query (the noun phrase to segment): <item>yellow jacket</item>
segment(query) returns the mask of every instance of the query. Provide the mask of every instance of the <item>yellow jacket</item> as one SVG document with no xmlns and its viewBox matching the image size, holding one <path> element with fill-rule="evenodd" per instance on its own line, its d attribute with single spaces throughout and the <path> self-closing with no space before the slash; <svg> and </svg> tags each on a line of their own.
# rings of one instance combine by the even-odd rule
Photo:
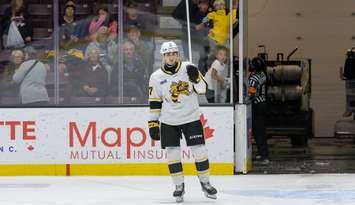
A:
<svg viewBox="0 0 355 205">
<path fill-rule="evenodd" d="M 209 12 L 207 16 L 208 20 L 212 20 L 213 22 L 213 28 L 211 29 L 210 30 L 208 35 L 210 39 L 212 39 L 218 43 L 216 44 L 224 45 L 226 40 L 229 36 L 229 15 L 228 13 L 227 15 L 225 10 L 216 10 L 218 11 Z M 232 18 L 233 24 L 237 22 L 236 13 L 236 9 L 232 9 Z"/>
</svg>

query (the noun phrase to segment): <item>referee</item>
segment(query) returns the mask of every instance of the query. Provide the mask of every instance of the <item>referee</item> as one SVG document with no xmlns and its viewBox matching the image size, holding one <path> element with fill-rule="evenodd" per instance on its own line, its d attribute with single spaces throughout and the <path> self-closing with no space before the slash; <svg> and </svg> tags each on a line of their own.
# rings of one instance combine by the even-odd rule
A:
<svg viewBox="0 0 355 205">
<path fill-rule="evenodd" d="M 249 67 L 250 75 L 248 81 L 248 92 L 249 98 L 252 103 L 252 127 L 254 137 L 256 141 L 257 147 L 257 154 L 256 159 L 261 160 L 261 164 L 265 164 L 265 165 L 269 163 L 268 155 L 269 155 L 268 149 L 266 132 L 265 125 L 265 113 L 267 108 L 266 99 L 266 79 L 267 81 L 266 72 L 266 65 L 264 60 L 259 57 L 254 57 L 250 62 Z"/>
</svg>

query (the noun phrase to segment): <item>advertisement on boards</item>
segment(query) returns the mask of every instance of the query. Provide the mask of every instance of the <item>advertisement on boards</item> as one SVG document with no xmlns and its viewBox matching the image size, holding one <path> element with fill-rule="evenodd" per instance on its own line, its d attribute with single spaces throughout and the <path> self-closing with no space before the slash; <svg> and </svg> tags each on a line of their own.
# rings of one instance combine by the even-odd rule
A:
<svg viewBox="0 0 355 205">
<path fill-rule="evenodd" d="M 160 142 L 151 140 L 149 136 L 147 125 L 147 120 L 149 109 L 145 107 L 120 107 L 116 108 L 38 108 L 28 109 L 12 108 L 2 110 L 0 121 L 0 164 L 96 164 L 158 162 L 165 161 L 166 155 L 165 151 L 160 148 Z M 228 163 L 233 163 L 233 107 L 202 107 L 200 118 L 203 125 L 206 142 L 211 162 Z M 184 161 L 193 162 L 193 156 L 182 139 L 182 157 Z"/>
</svg>

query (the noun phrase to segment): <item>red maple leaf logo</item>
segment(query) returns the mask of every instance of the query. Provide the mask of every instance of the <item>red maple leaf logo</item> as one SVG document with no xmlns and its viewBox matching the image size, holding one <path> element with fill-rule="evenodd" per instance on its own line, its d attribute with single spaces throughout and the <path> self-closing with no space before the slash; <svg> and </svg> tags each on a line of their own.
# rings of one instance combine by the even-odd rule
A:
<svg viewBox="0 0 355 205">
<path fill-rule="evenodd" d="M 30 151 L 34 150 L 34 147 L 31 145 L 30 145 L 26 148 Z"/>
<path fill-rule="evenodd" d="M 200 116 L 200 120 L 202 124 L 203 128 L 204 136 L 206 140 L 213 137 L 213 132 L 216 130 L 214 129 L 213 129 L 208 126 L 207 125 L 207 121 L 208 121 L 204 116 L 202 113 Z"/>
</svg>

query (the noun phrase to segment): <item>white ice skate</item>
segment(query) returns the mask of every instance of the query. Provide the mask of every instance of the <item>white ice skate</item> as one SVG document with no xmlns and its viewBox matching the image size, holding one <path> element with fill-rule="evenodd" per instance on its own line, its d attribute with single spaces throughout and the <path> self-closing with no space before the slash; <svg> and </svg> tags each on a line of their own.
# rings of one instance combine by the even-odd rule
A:
<svg viewBox="0 0 355 205">
<path fill-rule="evenodd" d="M 217 195 L 217 190 L 212 186 L 211 186 L 209 182 L 201 182 L 201 184 L 202 190 L 207 198 L 213 199 L 217 199 L 216 193 Z"/>
<path fill-rule="evenodd" d="M 176 185 L 176 188 L 173 194 L 173 195 L 176 199 L 176 202 L 179 203 L 183 202 L 184 200 L 183 196 L 185 193 L 184 187 L 184 183 L 180 184 L 182 185 Z"/>
</svg>

